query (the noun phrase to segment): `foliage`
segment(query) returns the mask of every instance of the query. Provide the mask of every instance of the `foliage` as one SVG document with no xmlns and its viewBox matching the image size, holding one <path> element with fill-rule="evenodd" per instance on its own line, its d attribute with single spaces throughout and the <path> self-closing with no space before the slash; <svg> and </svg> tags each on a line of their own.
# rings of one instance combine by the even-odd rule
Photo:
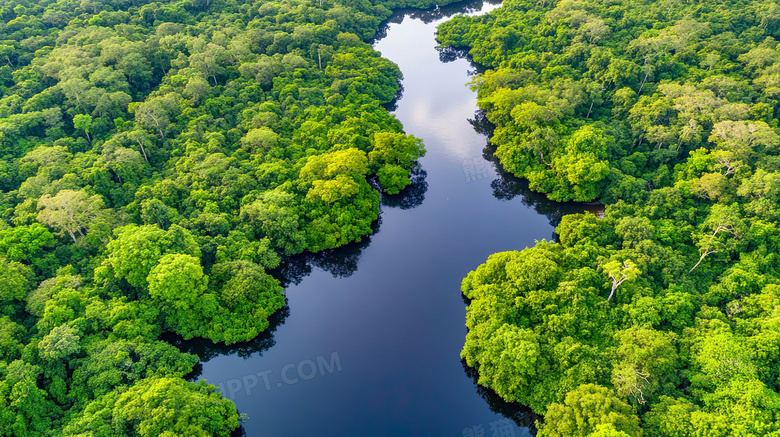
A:
<svg viewBox="0 0 780 437">
<path fill-rule="evenodd" d="M 401 72 L 367 43 L 394 8 L 433 6 L 433 0 L 311 1 L 88 0 L 83 2 L 11 0 L 0 3 L 0 260 L 0 436 L 77 435 L 227 435 L 239 425 L 235 406 L 209 386 L 184 382 L 199 359 L 159 340 L 166 331 L 230 344 L 250 340 L 269 327 L 269 318 L 286 304 L 280 282 L 267 273 L 291 255 L 337 247 L 366 237 L 379 215 L 380 193 L 368 182 L 377 180 L 387 193 L 397 193 L 409 184 L 410 171 L 426 152 L 420 140 L 404 134 L 400 123 L 384 108 L 398 93 Z"/>
<path fill-rule="evenodd" d="M 691 151 L 703 149 L 717 156 L 700 184 L 717 185 L 751 159 L 776 147 L 780 138 L 775 131 L 776 89 L 777 21 L 765 19 L 767 3 L 732 0 L 720 5 L 692 3 L 573 1 L 563 0 L 538 3 L 526 0 L 512 0 L 486 16 L 458 17 L 441 25 L 437 37 L 443 46 L 465 47 L 476 62 L 491 68 L 470 84 L 478 92 L 479 104 L 495 127 L 492 143 L 503 166 L 515 175 L 529 179 L 531 188 L 557 200 L 630 199 L 647 184 L 668 186 L 671 169 L 685 161 Z M 701 188 L 697 191 L 718 197 L 723 189 Z"/>
<path fill-rule="evenodd" d="M 557 243 L 542 241 L 523 251 L 496 253 L 463 280 L 462 292 L 469 301 L 466 323 L 469 329 L 461 356 L 479 371 L 479 383 L 493 388 L 503 399 L 524 403 L 545 416 L 538 435 L 760 436 L 780 434 L 777 336 L 780 230 L 776 193 L 780 147 L 777 112 L 778 9 L 766 3 L 736 0 L 719 3 L 538 1 L 511 0 L 485 17 L 457 17 L 441 25 L 437 36 L 443 45 L 468 48 L 475 61 L 490 68 L 471 83 L 495 130 L 496 155 L 507 170 L 530 181 L 530 186 L 556 200 L 601 200 L 607 206 L 602 220 L 591 214 L 566 215 L 557 228 Z"/>
<path fill-rule="evenodd" d="M 136 435 L 144 437 L 167 435 L 211 436 L 229 436 L 231 430 L 238 426 L 238 416 L 232 401 L 222 398 L 213 386 L 205 383 L 189 383 L 177 378 L 148 378 L 139 382 L 122 392 L 114 392 L 98 398 L 86 407 L 82 416 L 66 425 L 63 435 L 68 436 L 109 434 L 114 435 Z"/>
</svg>

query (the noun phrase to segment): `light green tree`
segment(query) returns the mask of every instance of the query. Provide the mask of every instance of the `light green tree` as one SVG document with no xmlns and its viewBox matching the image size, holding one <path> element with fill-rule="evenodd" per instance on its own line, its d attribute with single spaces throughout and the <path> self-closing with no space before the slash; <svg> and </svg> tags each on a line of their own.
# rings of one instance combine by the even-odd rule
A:
<svg viewBox="0 0 780 437">
<path fill-rule="evenodd" d="M 217 302 L 213 295 L 207 293 L 208 277 L 204 275 L 199 259 L 189 255 L 176 253 L 164 255 L 150 272 L 147 278 L 150 297 L 161 304 L 165 318 L 167 326 L 187 339 L 203 334 L 208 328 L 212 318 L 217 310 Z"/>
<path fill-rule="evenodd" d="M 73 242 L 77 243 L 76 233 L 83 237 L 85 231 L 104 209 L 104 202 L 100 195 L 89 196 L 85 191 L 63 190 L 52 196 L 45 194 L 38 200 L 38 221 L 48 226 L 59 228 L 59 235 L 66 233 L 72 238 Z"/>
<path fill-rule="evenodd" d="M 139 226 L 135 225 L 128 225 L 114 230 L 115 239 L 107 244 L 107 258 L 103 263 L 103 267 L 95 274 L 100 277 L 111 276 L 124 279 L 132 286 L 140 288 L 146 288 L 148 284 L 147 277 L 152 269 L 156 266 L 163 255 L 170 253 L 179 253 L 194 256 L 200 256 L 200 249 L 189 231 L 173 224 L 168 231 L 163 230 L 156 226 L 152 225 Z"/>
<path fill-rule="evenodd" d="M 209 436 L 228 437 L 232 431 L 239 426 L 238 415 L 232 402 L 220 396 L 215 387 L 204 382 L 191 383 L 175 377 L 154 377 L 139 381 L 123 392 L 115 391 L 98 398 L 87 405 L 82 414 L 75 416 L 65 427 L 63 435 L 68 436 L 99 435 L 107 429 L 111 429 L 112 435 L 136 435 L 140 437 L 179 436 L 205 437 Z"/>
<path fill-rule="evenodd" d="M 635 279 L 641 273 L 638 267 L 630 260 L 621 261 L 614 259 L 607 262 L 602 266 L 602 270 L 606 273 L 611 281 L 611 290 L 607 300 L 608 303 L 614 295 L 618 287 L 627 281 Z"/>
<path fill-rule="evenodd" d="M 86 135 L 88 141 L 92 141 L 90 137 L 90 132 L 91 126 L 93 121 L 91 116 L 86 114 L 79 114 L 73 117 L 73 122 L 75 129 L 80 129 L 84 131 Z"/>
<path fill-rule="evenodd" d="M 76 352 L 80 349 L 78 330 L 76 328 L 66 325 L 60 325 L 51 330 L 47 335 L 45 335 L 39 344 L 40 355 L 47 360 L 64 359 Z"/>
<path fill-rule="evenodd" d="M 639 426 L 639 420 L 633 409 L 605 387 L 593 384 L 585 384 L 566 394 L 563 404 L 555 403 L 551 404 L 546 413 L 544 423 L 538 425 L 539 437 L 585 437 L 598 430 L 603 425 L 611 425 L 615 431 L 619 431 L 633 437 L 640 437 L 644 434 Z"/>
<path fill-rule="evenodd" d="M 280 136 L 271 129 L 266 127 L 261 127 L 259 128 L 249 130 L 245 136 L 241 140 L 241 144 L 249 150 L 253 152 L 268 151 L 277 145 Z"/>
</svg>

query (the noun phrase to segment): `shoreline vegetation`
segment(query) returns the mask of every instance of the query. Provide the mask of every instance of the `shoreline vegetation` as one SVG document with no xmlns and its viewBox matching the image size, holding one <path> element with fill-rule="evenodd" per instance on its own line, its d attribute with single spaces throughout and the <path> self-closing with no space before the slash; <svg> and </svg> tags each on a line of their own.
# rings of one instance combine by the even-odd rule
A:
<svg viewBox="0 0 780 437">
<path fill-rule="evenodd" d="M 269 328 L 269 318 L 284 310 L 285 298 L 279 281 L 267 273 L 291 255 L 338 247 L 368 236 L 379 213 L 380 194 L 368 181 L 374 179 L 385 194 L 396 194 L 409 184 L 415 162 L 426 153 L 421 140 L 404 134 L 400 123 L 384 108 L 398 93 L 401 71 L 367 44 L 394 9 L 432 7 L 435 1 L 299 0 L 241 2 L 233 0 L 41 0 L 9 0 L 0 5 L 0 269 L 0 436 L 227 436 L 241 424 L 236 408 L 211 385 L 186 381 L 199 359 L 162 340 L 165 333 L 232 344 L 253 339 Z"/>
<path fill-rule="evenodd" d="M 773 2 L 727 0 L 723 2 L 534 1 L 509 0 L 486 16 L 453 18 L 439 26 L 438 39 L 443 47 L 466 48 L 474 61 L 489 68 L 470 83 L 495 130 L 490 142 L 502 166 L 554 200 L 601 201 L 606 205 L 603 219 L 587 213 L 565 216 L 556 230 L 559 242 L 539 241 L 533 248 L 495 254 L 463 280 L 462 291 L 468 300 L 466 341 L 461 356 L 479 371 L 479 384 L 493 389 L 505 400 L 526 405 L 545 418 L 538 425 L 538 436 L 654 436 L 780 436 L 780 214 L 780 138 L 777 115 L 780 86 L 780 8 Z"/>
</svg>

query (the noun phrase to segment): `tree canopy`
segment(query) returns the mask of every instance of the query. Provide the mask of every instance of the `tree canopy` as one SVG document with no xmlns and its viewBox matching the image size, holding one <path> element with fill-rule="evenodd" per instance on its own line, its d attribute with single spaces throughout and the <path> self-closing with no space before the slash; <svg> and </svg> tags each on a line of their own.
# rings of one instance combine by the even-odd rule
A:
<svg viewBox="0 0 780 437">
<path fill-rule="evenodd" d="M 538 426 L 539 436 L 752 436 L 780 434 L 777 338 L 780 232 L 775 191 L 780 140 L 776 83 L 780 24 L 774 4 L 736 0 L 718 3 L 561 1 L 543 2 L 512 0 L 486 16 L 455 18 L 439 26 L 438 40 L 445 46 L 465 47 L 475 61 L 489 68 L 470 83 L 495 130 L 491 143 L 504 169 L 529 180 L 531 188 L 557 200 L 599 200 L 607 205 L 602 219 L 590 213 L 565 216 L 557 228 L 556 242 L 541 241 L 523 251 L 496 253 L 463 280 L 462 292 L 468 300 L 467 335 L 461 357 L 479 371 L 479 383 L 495 390 L 503 399 L 523 403 L 546 417 Z"/>
<path fill-rule="evenodd" d="M 11 0 L 0 3 L 0 406 L 0 436 L 110 435 L 115 436 L 228 435 L 240 425 L 235 406 L 209 385 L 185 382 L 199 359 L 161 340 L 165 333 L 229 344 L 252 340 L 269 327 L 272 316 L 285 307 L 284 289 L 268 272 L 292 255 L 338 247 L 367 237 L 379 215 L 380 190 L 395 194 L 408 185 L 412 169 L 426 152 L 420 140 L 404 133 L 400 122 L 385 109 L 399 90 L 400 69 L 374 51 L 368 42 L 394 8 L 433 6 L 433 0 L 260 0 L 254 1 L 124 0 Z"/>
</svg>

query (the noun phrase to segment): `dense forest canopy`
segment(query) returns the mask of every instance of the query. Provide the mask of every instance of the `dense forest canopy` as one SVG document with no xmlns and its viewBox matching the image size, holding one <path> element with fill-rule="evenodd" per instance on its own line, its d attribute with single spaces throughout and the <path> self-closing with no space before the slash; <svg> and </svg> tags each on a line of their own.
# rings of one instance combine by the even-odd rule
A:
<svg viewBox="0 0 780 437">
<path fill-rule="evenodd" d="M 507 0 L 503 7 L 483 17 L 457 17 L 440 26 L 438 39 L 444 45 L 467 48 L 475 61 L 490 68 L 471 83 L 496 132 L 491 141 L 504 168 L 529 180 L 532 188 L 558 200 L 602 200 L 607 206 L 603 220 L 591 214 L 567 215 L 557 228 L 558 242 L 539 241 L 534 248 L 495 254 L 464 279 L 462 289 L 469 302 L 467 318 L 468 333 L 462 357 L 479 371 L 479 383 L 493 388 L 502 398 L 528 405 L 545 418 L 539 425 L 539 436 L 780 436 L 780 214 L 780 138 L 778 124 L 780 8 L 775 1 L 547 1 Z"/>
<path fill-rule="evenodd" d="M 710 175 L 688 184 L 686 190 L 714 197 L 723 191 L 724 179 L 713 175 L 716 170 L 729 179 L 742 165 L 772 152 L 778 141 L 775 117 L 778 90 L 777 37 L 780 32 L 780 7 L 772 1 L 680 2 L 565 1 L 542 3 L 510 0 L 499 10 L 483 17 L 458 17 L 440 26 L 438 39 L 447 46 L 467 46 L 475 61 L 492 69 L 471 84 L 479 94 L 479 103 L 497 129 L 491 140 L 505 169 L 530 181 L 532 188 L 558 200 L 629 200 L 649 187 L 661 188 L 678 182 L 673 175 L 676 165 L 686 162 L 693 151 L 699 159 L 712 159 L 720 167 L 708 169 Z"/>
<path fill-rule="evenodd" d="M 286 304 L 280 282 L 266 272 L 292 254 L 338 247 L 368 235 L 379 213 L 380 191 L 395 195 L 407 185 L 416 160 L 426 153 L 420 140 L 404 133 L 399 122 L 384 108 L 399 91 L 400 70 L 366 44 L 393 8 L 430 5 L 430 1 L 308 0 L 259 1 L 203 0 L 148 1 L 143 0 L 8 0 L 0 5 L 0 316 L 0 436 L 66 435 L 99 436 L 227 435 L 240 424 L 235 406 L 209 385 L 184 381 L 199 358 L 160 340 L 161 333 L 172 332 L 186 339 L 200 337 L 229 344 L 252 339 L 269 326 L 269 317 Z"/>
</svg>

